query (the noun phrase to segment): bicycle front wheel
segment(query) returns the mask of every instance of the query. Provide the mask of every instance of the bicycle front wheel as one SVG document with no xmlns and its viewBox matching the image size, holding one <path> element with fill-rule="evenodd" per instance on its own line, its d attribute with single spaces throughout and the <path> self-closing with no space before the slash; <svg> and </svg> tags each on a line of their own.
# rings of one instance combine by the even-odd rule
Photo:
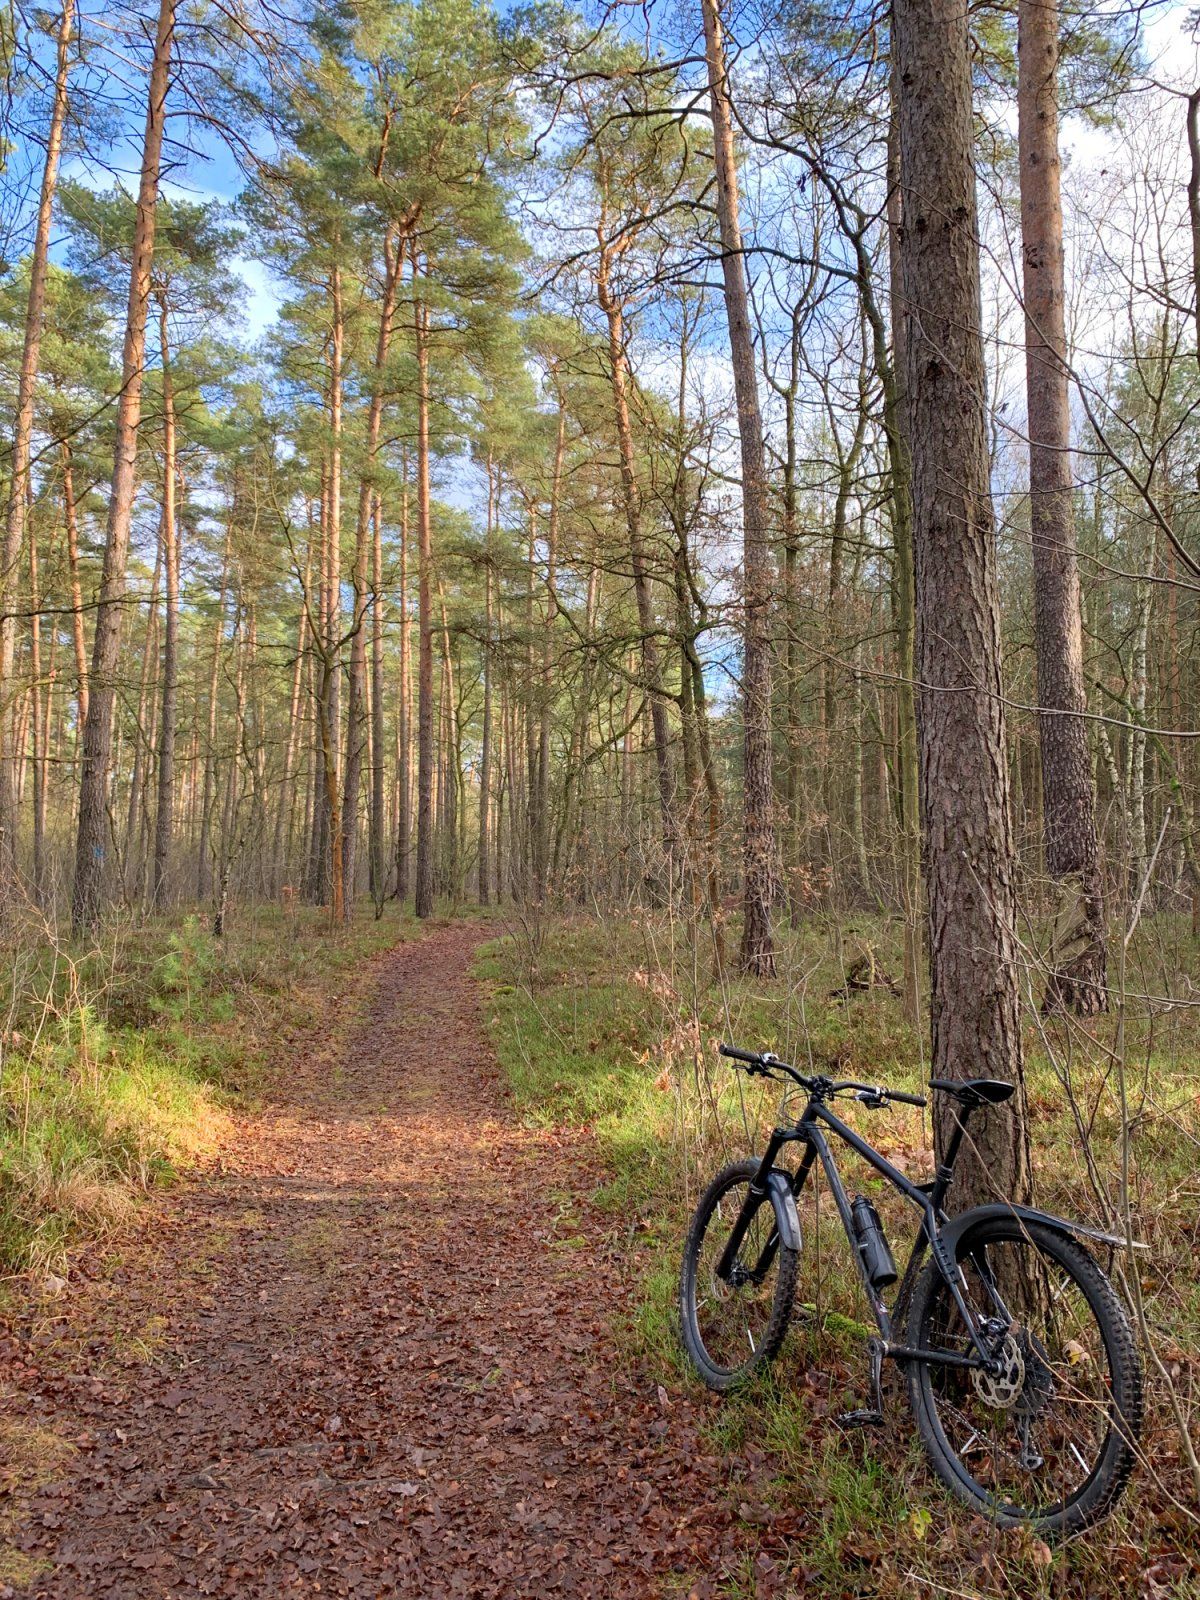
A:
<svg viewBox="0 0 1200 1600">
<path fill-rule="evenodd" d="M 717 1273 L 734 1227 L 750 1197 L 751 1184 L 758 1171 L 758 1163 L 750 1160 L 731 1164 L 717 1174 L 700 1200 L 686 1240 L 680 1286 L 680 1322 L 683 1345 L 704 1382 L 715 1391 L 728 1391 L 770 1361 L 777 1352 L 786 1331 L 795 1295 L 797 1252 L 783 1244 L 773 1195 L 764 1196 L 754 1209 L 728 1273 L 723 1276 Z"/>
<path fill-rule="evenodd" d="M 1027 1523 L 1052 1534 L 1073 1532 L 1105 1517 L 1121 1494 L 1132 1470 L 1142 1411 L 1142 1373 L 1128 1317 L 1110 1281 L 1080 1243 L 1062 1233 L 1015 1217 L 983 1222 L 963 1235 L 957 1250 L 964 1299 L 979 1324 L 988 1323 L 992 1342 L 1000 1341 L 998 1370 L 992 1372 L 913 1360 L 907 1369 L 910 1398 L 921 1441 L 939 1477 L 955 1494 L 1004 1525 Z M 915 1287 L 908 1329 L 910 1346 L 968 1356 L 975 1351 L 952 1294 L 931 1259 Z"/>
</svg>

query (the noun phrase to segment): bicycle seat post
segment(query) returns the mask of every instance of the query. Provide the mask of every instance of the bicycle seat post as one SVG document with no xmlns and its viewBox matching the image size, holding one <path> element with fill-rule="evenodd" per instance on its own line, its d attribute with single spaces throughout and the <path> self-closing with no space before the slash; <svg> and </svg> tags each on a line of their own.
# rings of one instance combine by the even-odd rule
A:
<svg viewBox="0 0 1200 1600">
<path fill-rule="evenodd" d="M 953 1178 L 955 1166 L 966 1132 L 966 1124 L 975 1108 L 974 1104 L 966 1103 L 955 1106 L 954 1129 L 943 1157 L 936 1169 L 934 1184 L 929 1196 L 936 1212 L 940 1210 Z"/>
</svg>

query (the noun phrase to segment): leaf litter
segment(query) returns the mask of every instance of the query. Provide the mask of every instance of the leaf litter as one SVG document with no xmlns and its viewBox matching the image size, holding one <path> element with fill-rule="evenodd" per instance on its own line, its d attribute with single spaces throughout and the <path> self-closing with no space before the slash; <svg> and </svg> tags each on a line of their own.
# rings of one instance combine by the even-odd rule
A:
<svg viewBox="0 0 1200 1600">
<path fill-rule="evenodd" d="M 0 1479 L 0 1502 L 19 1589 L 0 1573 L 0 1593 L 58 1600 L 317 1595 L 635 1600 L 668 1592 L 710 1594 L 754 1542 L 761 1590 L 775 1592 L 775 1572 L 728 1499 L 725 1470 L 699 1436 L 702 1404 L 631 1367 L 611 1336 L 612 1312 L 632 1286 L 626 1257 L 589 1202 L 605 1175 L 585 1131 L 524 1128 L 513 1114 L 479 1022 L 479 994 L 469 970 L 479 931 L 463 924 L 443 926 L 381 958 L 369 1013 L 343 1050 L 299 1049 L 257 1114 L 240 1119 L 213 1168 L 155 1201 L 123 1258 L 74 1262 L 69 1296 L 15 1303 L 0 1326 L 0 1411 L 6 1428 L 48 1431 L 57 1442 L 53 1470 Z M 556 1250 L 552 1222 L 564 1194 L 580 1219 L 578 1249 Z"/>
</svg>

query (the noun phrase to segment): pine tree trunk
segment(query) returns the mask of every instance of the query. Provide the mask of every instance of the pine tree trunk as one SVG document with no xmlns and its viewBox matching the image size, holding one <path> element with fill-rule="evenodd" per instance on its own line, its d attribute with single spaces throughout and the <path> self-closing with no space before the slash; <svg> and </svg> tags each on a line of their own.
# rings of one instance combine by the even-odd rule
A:
<svg viewBox="0 0 1200 1600">
<path fill-rule="evenodd" d="M 302 604 L 297 630 L 296 649 L 289 705 L 289 717 L 272 854 L 272 893 L 278 893 L 283 883 L 285 870 L 290 864 L 291 829 L 290 824 L 294 785 L 293 781 L 298 735 L 307 632 L 305 612 Z M 308 553 L 303 584 L 304 595 L 308 593 L 311 576 L 311 552 Z"/>
<path fill-rule="evenodd" d="M 77 737 L 81 735 L 87 718 L 88 704 L 88 668 L 79 562 L 78 521 L 75 494 L 72 454 L 68 440 L 62 442 L 63 479 L 63 500 L 72 609 L 72 637 L 76 665 L 77 703 Z"/>
<path fill-rule="evenodd" d="M 621 304 L 610 286 L 610 261 L 602 245 L 597 280 L 597 297 L 608 327 L 610 380 L 621 463 L 622 494 L 641 641 L 642 675 L 650 699 L 656 771 L 667 874 L 669 880 L 675 851 L 676 833 L 667 708 L 663 694 L 658 640 L 643 533 L 628 397 L 628 364 Z"/>
<path fill-rule="evenodd" d="M 958 1204 L 996 1195 L 1022 1200 L 1029 1190 L 1029 1159 L 1024 1130 L 1023 1070 L 1016 960 L 1014 860 L 1000 648 L 998 592 L 986 422 L 968 24 L 965 0 L 895 0 L 893 53 L 898 89 L 904 224 L 901 242 L 904 303 L 909 316 L 906 389 L 912 448 L 921 774 L 929 907 L 933 1076 L 1005 1078 L 1018 1084 L 1016 1102 L 975 1118 L 954 1186 Z M 953 1105 L 943 1096 L 934 1123 L 939 1150 L 953 1127 Z"/>
<path fill-rule="evenodd" d="M 163 562 L 163 517 L 160 511 L 155 565 L 152 578 L 141 662 L 134 734 L 134 760 L 131 774 L 125 838 L 125 887 L 127 898 L 133 903 L 139 896 L 138 873 L 139 869 L 138 848 L 147 783 L 147 773 L 153 758 L 152 738 L 146 725 L 148 701 L 157 693 L 158 641 L 158 605 Z"/>
<path fill-rule="evenodd" d="M 392 229 L 384 243 L 385 279 L 378 328 L 357 513 L 354 583 L 355 610 L 352 624 L 343 805 L 342 870 L 345 887 L 345 916 L 352 917 L 354 907 L 359 798 L 363 752 L 366 737 L 367 615 L 370 598 L 367 579 L 372 540 L 371 512 L 375 489 L 375 475 L 384 402 L 384 375 L 390 349 L 398 279 L 402 252 Z"/>
<path fill-rule="evenodd" d="M 232 528 L 237 496 L 236 484 L 225 536 L 208 684 L 208 707 L 197 865 L 197 898 L 202 904 L 212 894 L 212 864 L 211 841 L 213 813 L 216 801 L 217 771 L 216 740 L 218 680 L 225 621 L 224 610 L 228 592 L 232 539 Z"/>
<path fill-rule="evenodd" d="M 407 454 L 403 459 L 401 497 L 399 595 L 400 627 L 400 674 L 398 715 L 396 897 L 402 903 L 408 899 L 411 873 L 411 806 L 412 792 L 411 769 L 411 624 L 409 602 L 409 504 Z"/>
<path fill-rule="evenodd" d="M 418 379 L 417 497 L 418 503 L 418 627 L 419 642 L 418 693 L 417 855 L 415 881 L 415 914 L 421 919 L 431 915 L 434 908 L 433 779 L 434 775 L 432 563 L 429 409 L 429 312 L 418 292 L 418 259 L 414 248 L 412 263 L 414 302 L 414 331 Z"/>
<path fill-rule="evenodd" d="M 539 689 L 539 705 L 535 858 L 535 894 L 539 902 L 544 900 L 547 893 L 551 831 L 550 798 L 550 712 L 553 695 L 552 676 L 553 623 L 556 615 L 556 575 L 559 532 L 562 474 L 566 439 L 566 416 L 565 403 L 561 394 L 558 398 L 558 416 L 549 515 L 547 527 L 547 613 L 543 626 L 541 677 Z"/>
<path fill-rule="evenodd" d="M 487 479 L 487 509 L 484 556 L 485 604 L 484 638 L 482 648 L 483 701 L 482 710 L 478 851 L 478 898 L 481 906 L 488 905 L 490 898 L 490 821 L 492 746 L 492 639 L 493 623 L 492 540 L 496 511 L 496 490 L 493 460 L 489 452 L 486 465 Z"/>
<path fill-rule="evenodd" d="M 41 604 L 37 535 L 30 529 L 29 546 L 30 667 L 33 782 L 33 888 L 35 903 L 44 905 L 46 886 L 45 837 L 47 768 L 47 736 L 49 724 L 49 699 L 42 714 Z"/>
<path fill-rule="evenodd" d="M 371 772 L 370 837 L 369 846 L 370 856 L 371 891 L 377 916 L 381 913 L 386 896 L 386 871 L 384 863 L 385 809 L 385 717 L 384 694 L 384 604 L 382 538 L 382 502 L 377 492 L 373 499 L 371 684 L 372 767 Z"/>
<path fill-rule="evenodd" d="M 732 111 L 719 0 L 702 0 L 714 148 L 717 208 L 722 250 L 724 293 L 737 404 L 742 468 L 743 533 L 744 651 L 742 691 L 744 731 L 743 805 L 743 922 L 740 961 L 743 971 L 766 978 L 776 973 L 771 917 L 776 872 L 773 809 L 770 612 L 771 600 L 770 526 L 756 366 L 741 233 Z"/>
<path fill-rule="evenodd" d="M 1057 888 L 1056 918 L 1043 1010 L 1067 1009 L 1089 1015 L 1107 1008 L 1104 914 L 1084 690 L 1081 603 L 1074 517 L 1064 303 L 1065 299 L 1057 96 L 1060 15 L 1055 0 L 1020 0 L 1018 118 L 1031 516 L 1038 699 L 1047 869 Z"/>
<path fill-rule="evenodd" d="M 177 0 L 160 0 L 150 78 L 122 360 L 121 388 L 117 407 L 114 464 L 90 678 L 88 718 L 84 730 L 72 919 L 76 934 L 95 929 L 101 910 L 107 824 L 106 792 L 112 746 L 112 728 L 128 550 L 134 500 L 145 353 L 145 338 L 167 92 Z"/>
<path fill-rule="evenodd" d="M 166 298 L 160 300 L 159 313 L 164 439 L 162 528 L 165 587 L 165 620 L 157 802 L 152 887 L 152 906 L 161 910 L 165 900 L 174 817 L 175 785 L 175 751 L 178 662 L 180 556 L 176 507 L 176 426 L 168 335 Z"/>
<path fill-rule="evenodd" d="M 1187 190 L 1192 252 L 1192 268 L 1194 299 L 1194 317 L 1196 324 L 1197 358 L 1200 363 L 1200 87 L 1188 96 L 1186 123 L 1189 154 L 1189 172 Z"/>
<path fill-rule="evenodd" d="M 17 810 L 12 758 L 7 748 L 11 691 L 15 658 L 16 616 L 10 598 L 24 538 L 30 482 L 30 453 L 33 430 L 35 396 L 44 319 L 50 233 L 68 96 L 69 50 L 74 18 L 74 0 L 64 0 L 58 28 L 54 95 L 48 129 L 34 242 L 30 262 L 30 282 L 11 451 L 10 478 L 3 543 L 0 547 L 0 903 L 14 883 L 17 869 Z"/>
<path fill-rule="evenodd" d="M 885 425 L 891 482 L 897 672 L 897 764 L 900 807 L 902 901 L 904 918 L 903 987 L 905 1015 L 913 1025 L 919 1023 L 922 945 L 919 932 L 921 899 L 919 763 L 915 694 L 915 610 L 913 556 L 912 470 L 909 423 L 904 385 L 907 367 L 907 315 L 904 306 L 899 242 L 903 222 L 898 120 L 893 81 L 893 102 L 888 141 L 888 199 L 889 281 L 891 305 L 891 357 L 881 363 L 885 390 Z"/>
</svg>

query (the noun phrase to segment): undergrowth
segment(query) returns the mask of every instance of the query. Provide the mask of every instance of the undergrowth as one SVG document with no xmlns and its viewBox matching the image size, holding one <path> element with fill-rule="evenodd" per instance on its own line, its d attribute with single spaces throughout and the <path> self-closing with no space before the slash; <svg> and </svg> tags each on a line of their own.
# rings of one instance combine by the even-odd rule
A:
<svg viewBox="0 0 1200 1600">
<path fill-rule="evenodd" d="M 1193 1397 L 1200 1403 L 1200 1301 L 1193 1249 L 1200 1226 L 1199 1014 L 1152 998 L 1189 991 L 1200 955 L 1183 920 L 1147 918 L 1129 955 L 1126 1006 L 1088 1024 L 1040 1022 L 1029 1007 L 1027 1076 L 1038 1203 L 1063 1214 L 1112 1226 L 1127 1194 L 1134 1232 L 1153 1246 L 1138 1276 L 1154 1358 L 1150 1359 L 1152 1406 L 1142 1471 L 1116 1516 L 1081 1539 L 1054 1549 L 1024 1532 L 1001 1533 L 947 1501 L 924 1466 L 901 1390 L 893 1377 L 884 1432 L 847 1437 L 834 1423 L 837 1413 L 865 1402 L 865 1340 L 870 1319 L 829 1197 L 811 1183 L 800 1204 L 803 1236 L 797 1317 L 775 1370 L 748 1390 L 719 1401 L 703 1395 L 683 1362 L 676 1332 L 675 1294 L 682 1238 L 699 1190 L 720 1164 L 757 1148 L 778 1112 L 777 1090 L 753 1086 L 714 1055 L 719 1038 L 768 1049 L 809 1068 L 920 1091 L 923 1035 L 905 1021 L 900 1001 L 886 984 L 838 995 L 865 950 L 871 971 L 899 972 L 899 928 L 864 917 L 851 930 L 817 918 L 785 935 L 776 983 L 714 976 L 683 927 L 644 916 L 627 921 L 562 920 L 492 944 L 481 953 L 491 1036 L 521 1113 L 535 1122 L 587 1124 L 606 1158 L 608 1178 L 595 1198 L 634 1255 L 641 1292 L 623 1320 L 628 1356 L 696 1394 L 714 1446 L 729 1460 L 731 1493 L 753 1523 L 797 1531 L 769 1541 L 783 1593 L 829 1596 L 1139 1596 L 1154 1600 L 1200 1598 L 1197 1503 L 1166 1381 L 1194 1438 Z M 916 1178 L 932 1169 L 932 1134 L 927 1112 L 895 1107 L 883 1114 L 856 1107 L 846 1114 L 886 1155 Z M 916 1226 L 912 1212 L 848 1152 L 839 1152 L 845 1181 L 876 1200 L 901 1263 Z M 713 1592 L 740 1600 L 762 1593 L 763 1573 L 750 1566 Z M 746 1459 L 755 1464 L 753 1494 L 742 1480 Z"/>
<path fill-rule="evenodd" d="M 218 940 L 196 917 L 109 928 L 103 943 L 84 948 L 54 940 L 35 928 L 10 946 L 7 989 L 0 1001 L 0 1274 L 31 1270 L 52 1279 L 64 1271 L 68 1248 L 127 1219 L 139 1193 L 216 1151 L 235 1097 L 253 1094 L 264 1067 L 294 1033 L 318 1023 L 328 1000 L 349 971 L 411 929 L 394 910 L 378 921 L 362 916 L 349 928 L 329 932 L 327 912 L 263 907 L 248 911 Z"/>
</svg>

